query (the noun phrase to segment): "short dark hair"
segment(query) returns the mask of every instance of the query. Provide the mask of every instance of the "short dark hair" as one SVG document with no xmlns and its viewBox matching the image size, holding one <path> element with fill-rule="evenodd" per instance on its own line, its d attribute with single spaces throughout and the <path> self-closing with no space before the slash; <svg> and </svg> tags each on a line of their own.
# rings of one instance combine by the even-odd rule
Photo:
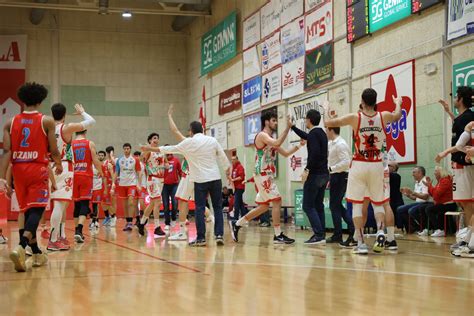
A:
<svg viewBox="0 0 474 316">
<path fill-rule="evenodd" d="M 109 146 L 105 149 L 107 154 L 108 152 L 110 154 L 113 150 L 114 152 L 114 147 L 113 146 Z"/>
<path fill-rule="evenodd" d="M 276 111 L 270 110 L 266 110 L 268 111 L 263 111 L 261 115 L 261 129 L 263 130 L 265 126 L 265 121 L 269 121 L 273 118 L 278 119 L 278 115 L 277 115 Z"/>
<path fill-rule="evenodd" d="M 66 107 L 64 104 L 60 103 L 56 103 L 51 106 L 52 117 L 53 115 L 54 120 L 58 121 L 64 118 L 66 114 Z"/>
<path fill-rule="evenodd" d="M 456 92 L 457 96 L 458 99 L 462 100 L 463 105 L 468 109 L 472 107 L 472 102 L 473 90 L 471 87 L 465 86 L 461 86 L 459 87 L 458 87 Z"/>
<path fill-rule="evenodd" d="M 140 156 L 141 154 L 141 152 L 140 151 L 136 151 L 132 154 L 135 156 Z"/>
<path fill-rule="evenodd" d="M 150 134 L 147 139 L 148 143 L 149 143 L 154 136 L 157 136 L 159 140 L 159 134 L 154 132 Z"/>
<path fill-rule="evenodd" d="M 426 174 L 426 169 L 422 166 L 416 166 L 415 168 L 419 170 L 422 174 L 424 177 Z"/>
<path fill-rule="evenodd" d="M 82 135 L 86 134 L 87 130 L 88 129 L 85 129 L 81 131 L 78 131 L 74 134 L 78 135 Z"/>
<path fill-rule="evenodd" d="M 132 147 L 130 143 L 124 143 L 123 146 L 123 148 L 128 147 L 131 149 Z"/>
<path fill-rule="evenodd" d="M 98 151 L 98 154 L 103 154 L 105 157 L 106 153 L 106 152 L 102 150 Z"/>
<path fill-rule="evenodd" d="M 17 92 L 18 98 L 27 106 L 32 106 L 40 104 L 45 100 L 48 94 L 48 90 L 42 85 L 34 82 L 27 82 L 20 87 Z"/>
<path fill-rule="evenodd" d="M 310 109 L 307 113 L 306 115 L 306 119 L 309 119 L 312 125 L 314 126 L 318 126 L 320 122 L 321 118 L 321 116 L 320 112 L 314 109 Z"/>
<path fill-rule="evenodd" d="M 377 101 L 377 93 L 374 89 L 370 88 L 368 88 L 364 90 L 362 94 L 362 99 L 366 105 L 373 107 L 376 105 Z"/>
<path fill-rule="evenodd" d="M 202 133 L 203 133 L 203 127 L 201 123 L 197 121 L 194 121 L 190 123 L 190 129 L 193 134 Z"/>
<path fill-rule="evenodd" d="M 329 127 L 328 130 L 330 130 L 334 131 L 335 134 L 340 135 L 340 127 Z"/>
</svg>

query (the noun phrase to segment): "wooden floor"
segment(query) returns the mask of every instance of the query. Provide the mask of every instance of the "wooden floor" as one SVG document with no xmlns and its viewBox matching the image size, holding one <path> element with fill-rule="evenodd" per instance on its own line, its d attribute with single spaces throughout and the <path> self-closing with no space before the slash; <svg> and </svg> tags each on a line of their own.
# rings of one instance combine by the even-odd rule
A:
<svg viewBox="0 0 474 316">
<path fill-rule="evenodd" d="M 146 313 L 166 315 L 310 315 L 326 313 L 337 315 L 441 315 L 472 315 L 474 300 L 474 259 L 454 259 L 448 251 L 452 238 L 424 239 L 412 235 L 409 240 L 399 240 L 399 254 L 387 253 L 382 255 L 354 256 L 350 250 L 343 250 L 334 245 L 323 247 L 308 247 L 301 243 L 310 236 L 310 232 L 287 227 L 290 236 L 296 236 L 297 242 L 294 246 L 275 246 L 271 243 L 272 229 L 252 226 L 242 231 L 242 243 L 234 244 L 226 233 L 226 246 L 217 248 L 213 242 L 206 248 L 190 248 L 183 242 L 154 241 L 152 233 L 146 238 L 139 238 L 137 232 L 125 233 L 121 230 L 124 221 L 119 221 L 115 230 L 101 228 L 100 234 L 94 239 L 88 237 L 88 228 L 85 244 L 77 245 L 69 251 L 49 254 L 49 265 L 22 273 L 15 273 L 8 257 L 10 247 L 18 242 L 17 223 L 11 222 L 2 226 L 4 235 L 10 238 L 8 245 L 0 245 L 0 315 L 137 315 Z"/>
</svg>

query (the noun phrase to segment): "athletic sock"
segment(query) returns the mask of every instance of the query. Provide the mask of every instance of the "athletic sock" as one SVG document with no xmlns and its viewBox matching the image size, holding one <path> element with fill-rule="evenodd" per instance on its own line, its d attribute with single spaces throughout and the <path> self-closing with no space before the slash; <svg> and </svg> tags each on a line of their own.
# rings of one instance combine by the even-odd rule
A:
<svg viewBox="0 0 474 316">
<path fill-rule="evenodd" d="M 276 225 L 274 226 L 275 236 L 279 236 L 281 233 L 281 227 L 280 225 Z"/>
<path fill-rule="evenodd" d="M 78 224 L 77 229 L 78 233 L 82 234 L 83 226 L 82 224 Z"/>
<path fill-rule="evenodd" d="M 361 245 L 364 244 L 363 235 L 362 229 L 356 229 L 354 235 L 354 236 L 357 241 L 359 247 Z"/>
<path fill-rule="evenodd" d="M 472 233 L 472 227 L 468 227 L 468 230 L 464 240 L 467 243 L 469 243 L 473 234 Z"/>
<path fill-rule="evenodd" d="M 471 250 L 474 250 L 474 234 L 472 234 L 472 227 L 470 230 L 471 232 L 469 241 L 468 246 Z"/>
<path fill-rule="evenodd" d="M 155 217 L 154 222 L 155 227 L 159 227 L 160 226 L 160 222 L 158 218 L 156 218 Z"/>
<path fill-rule="evenodd" d="M 143 216 L 139 221 L 141 225 L 145 225 L 147 222 L 149 218 L 148 216 Z"/>
<path fill-rule="evenodd" d="M 60 226 L 61 227 L 60 230 L 60 234 L 62 238 L 66 238 L 65 227 L 65 223 L 61 223 Z"/>
<path fill-rule="evenodd" d="M 131 223 L 133 221 L 133 217 L 126 217 L 126 221 L 127 223 Z"/>
<path fill-rule="evenodd" d="M 104 213 L 105 217 L 107 217 L 107 219 L 110 215 L 108 210 L 105 210 Z"/>
<path fill-rule="evenodd" d="M 29 242 L 28 238 L 27 238 L 23 236 L 21 236 L 19 244 L 24 248 L 26 248 L 26 246 L 27 246 Z"/>
<path fill-rule="evenodd" d="M 387 227 L 387 241 L 391 242 L 392 241 L 395 239 L 394 234 L 394 230 L 395 230 L 394 226 L 391 226 Z"/>
<path fill-rule="evenodd" d="M 23 236 L 25 230 L 23 229 L 19 229 L 19 237 L 20 241 Z"/>
<path fill-rule="evenodd" d="M 30 246 L 32 250 L 33 254 L 41 254 L 42 252 L 38 246 L 37 242 L 33 242 L 35 243 L 30 244 Z"/>
<path fill-rule="evenodd" d="M 116 214 L 111 214 L 111 217 L 114 218 L 115 218 Z"/>
<path fill-rule="evenodd" d="M 245 226 L 250 222 L 246 219 L 245 215 L 244 217 L 241 217 L 236 223 L 237 226 Z"/>
<path fill-rule="evenodd" d="M 180 233 L 184 233 L 182 234 L 186 233 L 186 222 L 180 222 Z"/>
<path fill-rule="evenodd" d="M 140 215 L 137 215 L 136 217 L 136 221 L 137 223 L 140 222 Z"/>
</svg>

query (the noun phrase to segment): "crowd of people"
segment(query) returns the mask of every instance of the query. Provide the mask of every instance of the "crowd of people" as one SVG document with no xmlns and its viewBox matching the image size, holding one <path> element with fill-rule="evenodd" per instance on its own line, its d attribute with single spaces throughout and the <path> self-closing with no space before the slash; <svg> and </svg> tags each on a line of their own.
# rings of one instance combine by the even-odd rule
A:
<svg viewBox="0 0 474 316">
<path fill-rule="evenodd" d="M 117 223 L 117 203 L 121 203 L 126 221 L 123 231 L 132 231 L 135 225 L 140 236 L 146 235 L 148 222 L 153 214 L 155 238 L 167 238 L 171 241 L 188 241 L 187 222 L 189 202 L 195 202 L 196 238 L 188 244 L 194 247 L 206 246 L 206 219 L 214 223 L 214 240 L 217 246 L 224 245 L 224 210 L 229 211 L 229 225 L 232 239 L 239 243 L 239 232 L 255 219 L 260 218 L 262 226 L 273 226 L 275 244 L 291 244 L 296 241 L 284 232 L 280 223 L 282 200 L 275 178 L 277 153 L 288 158 L 305 145 L 308 149 L 307 164 L 302 175 L 303 189 L 302 207 L 314 233 L 303 244 L 314 245 L 336 243 L 345 248 L 352 248 L 355 254 L 367 254 L 369 250 L 364 235 L 364 228 L 368 220 L 369 209 L 373 210 L 377 233 L 372 249 L 377 253 L 399 249 L 395 237 L 395 226 L 409 233 L 417 231 L 420 236 L 444 237 L 443 216 L 447 211 L 463 211 L 466 224 L 462 237 L 451 248 L 453 256 L 474 257 L 473 213 L 474 191 L 474 167 L 471 160 L 474 155 L 474 114 L 472 110 L 472 88 L 462 87 L 458 88 L 454 106 L 460 114 L 454 116 L 446 102 L 441 102 L 453 121 L 452 146 L 436 156 L 437 163 L 451 154 L 453 175 L 440 165 L 436 165 L 433 182 L 421 165 L 413 169 L 414 188 L 402 187 L 397 162 L 388 160 L 384 126 L 401 118 L 401 98 L 393 97 L 395 111 L 377 112 L 377 92 L 371 88 L 363 90 L 359 111 L 340 117 L 331 117 L 332 112 L 326 105 L 325 129 L 320 127 L 321 113 L 313 109 L 306 112 L 306 131 L 296 127 L 289 115 L 284 130 L 275 138 L 278 121 L 277 113 L 265 110 L 261 117 L 262 131 L 255 136 L 255 165 L 248 177 L 235 152 L 230 162 L 217 140 L 204 134 L 202 123 L 195 121 L 190 123 L 188 136 L 183 135 L 174 123 L 172 105 L 168 112 L 170 129 L 179 144 L 160 146 L 159 134 L 151 133 L 140 150 L 132 154 L 132 145 L 126 142 L 122 147 L 124 154 L 117 158 L 112 145 L 100 152 L 88 137 L 87 129 L 96 123 L 80 104 L 75 105 L 76 114 L 83 117 L 80 123 L 65 123 L 66 107 L 58 102 L 51 107 L 52 118 L 38 111 L 48 92 L 45 87 L 35 83 L 27 83 L 18 90 L 18 97 L 24 103 L 25 109 L 4 126 L 4 152 L 0 164 L 0 186 L 11 196 L 13 187 L 19 206 L 19 243 L 9 254 L 17 272 L 26 271 L 26 250 L 31 251 L 33 268 L 46 264 L 47 256 L 37 243 L 37 229 L 48 205 L 52 205 L 51 226 L 47 251 L 69 250 L 70 244 L 65 234 L 66 212 L 70 202 L 74 202 L 75 243 L 85 243 L 84 229 L 88 215 L 91 219 L 89 227 L 92 235 L 98 234 L 100 205 L 104 211 L 103 226 L 115 227 Z M 330 207 L 334 229 L 332 235 L 326 239 L 326 224 L 323 199 L 329 185 Z M 243 197 L 247 183 L 253 183 L 257 192 L 255 209 L 247 210 Z M 340 134 L 341 126 L 351 126 L 354 138 L 354 154 Z M 286 149 L 282 146 L 291 131 L 302 139 L 298 145 Z M 222 188 L 221 169 L 225 172 L 229 187 Z M 348 226 L 348 237 L 343 240 L 342 219 Z M 352 215 L 342 203 L 345 197 L 352 209 Z M 164 230 L 161 225 L 159 213 L 164 208 Z M 184 156 L 182 163 L 174 154 Z M 405 204 L 403 196 L 414 203 Z M 208 208 L 210 198 L 213 215 Z"/>
</svg>

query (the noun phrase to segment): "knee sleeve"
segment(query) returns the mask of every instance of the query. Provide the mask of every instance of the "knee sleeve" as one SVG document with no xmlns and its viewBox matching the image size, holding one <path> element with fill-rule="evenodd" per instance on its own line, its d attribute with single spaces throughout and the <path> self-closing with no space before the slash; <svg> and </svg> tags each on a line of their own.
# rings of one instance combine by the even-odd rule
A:
<svg viewBox="0 0 474 316">
<path fill-rule="evenodd" d="M 81 203 L 80 212 L 80 216 L 86 216 L 90 213 L 89 202 L 88 200 L 84 200 L 79 203 Z"/>
<path fill-rule="evenodd" d="M 373 205 L 374 213 L 374 214 L 381 213 L 385 214 L 385 213 L 383 205 Z"/>
<path fill-rule="evenodd" d="M 98 214 L 98 204 L 93 204 L 92 215 L 93 218 L 96 218 Z"/>
<path fill-rule="evenodd" d="M 74 207 L 74 218 L 78 218 L 80 216 L 81 204 L 79 201 L 76 201 Z"/>
<path fill-rule="evenodd" d="M 362 213 L 363 204 L 355 203 L 353 203 L 352 216 L 354 218 L 361 217 L 363 216 Z"/>
<path fill-rule="evenodd" d="M 37 207 L 38 208 L 30 208 L 25 214 L 25 231 L 31 232 L 34 237 L 36 235 L 36 231 L 38 227 L 40 221 L 45 208 L 41 208 Z"/>
</svg>

